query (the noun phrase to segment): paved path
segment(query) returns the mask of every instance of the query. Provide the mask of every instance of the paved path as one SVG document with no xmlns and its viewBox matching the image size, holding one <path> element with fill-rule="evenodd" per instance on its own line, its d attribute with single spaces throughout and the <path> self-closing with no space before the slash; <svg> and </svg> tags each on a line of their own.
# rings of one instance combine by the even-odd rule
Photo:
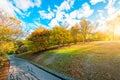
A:
<svg viewBox="0 0 120 80">
<path fill-rule="evenodd" d="M 23 60 L 24 59 L 17 58 L 13 56 L 10 56 L 9 60 L 10 58 L 10 67 L 9 72 L 7 78 L 7 80 L 62 80 L 58 78 L 40 69 L 27 61 Z"/>
</svg>

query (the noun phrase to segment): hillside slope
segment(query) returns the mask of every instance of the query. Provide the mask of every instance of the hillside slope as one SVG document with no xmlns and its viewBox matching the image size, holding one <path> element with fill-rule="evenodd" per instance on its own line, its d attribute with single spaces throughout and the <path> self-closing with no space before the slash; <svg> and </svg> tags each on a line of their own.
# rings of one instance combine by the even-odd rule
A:
<svg viewBox="0 0 120 80">
<path fill-rule="evenodd" d="M 120 72 L 120 42 L 118 41 L 114 42 L 92 42 L 88 44 L 82 45 L 74 45 L 70 47 L 65 47 L 58 49 L 45 52 L 41 54 L 30 54 L 26 53 L 18 55 L 20 57 L 31 61 L 36 63 L 54 70 L 58 72 L 62 73 L 66 75 L 74 78 L 78 80 L 86 80 L 90 79 L 99 80 L 118 80 L 120 75 L 119 70 Z"/>
</svg>

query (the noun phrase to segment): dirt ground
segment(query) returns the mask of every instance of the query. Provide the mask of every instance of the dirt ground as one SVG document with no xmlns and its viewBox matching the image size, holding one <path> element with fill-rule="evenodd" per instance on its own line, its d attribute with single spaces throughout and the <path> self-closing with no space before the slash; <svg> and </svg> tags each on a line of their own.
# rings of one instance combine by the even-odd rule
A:
<svg viewBox="0 0 120 80">
<path fill-rule="evenodd" d="M 9 67 L 9 61 L 6 61 L 4 66 L 1 68 L 0 69 L 0 80 L 6 80 L 6 77 L 8 73 Z"/>
</svg>

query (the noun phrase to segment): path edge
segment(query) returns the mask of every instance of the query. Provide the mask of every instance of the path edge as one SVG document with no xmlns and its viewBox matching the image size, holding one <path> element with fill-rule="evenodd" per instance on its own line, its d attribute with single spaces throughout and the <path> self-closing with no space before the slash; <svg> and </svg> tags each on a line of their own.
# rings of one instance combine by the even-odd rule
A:
<svg viewBox="0 0 120 80">
<path fill-rule="evenodd" d="M 73 78 L 69 77 L 57 72 L 47 68 L 37 64 L 30 61 L 30 63 L 43 70 L 59 78 L 63 80 L 75 80 Z"/>
<path fill-rule="evenodd" d="M 32 63 L 34 62 L 21 58 L 19 59 L 22 59 L 32 64 L 40 69 L 42 69 L 44 71 L 49 73 L 50 74 L 55 76 L 56 77 L 60 78 L 62 80 L 74 80 L 74 79 L 63 74 L 57 72 L 48 68 L 37 64 L 38 63 Z M 20 57 L 14 56 L 18 58 Z"/>
</svg>

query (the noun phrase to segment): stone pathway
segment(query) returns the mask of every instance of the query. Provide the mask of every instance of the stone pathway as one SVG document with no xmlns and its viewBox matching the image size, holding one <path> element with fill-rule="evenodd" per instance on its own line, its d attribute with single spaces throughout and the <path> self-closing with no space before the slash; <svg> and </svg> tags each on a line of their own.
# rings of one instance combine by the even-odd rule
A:
<svg viewBox="0 0 120 80">
<path fill-rule="evenodd" d="M 62 80 L 57 77 L 53 75 L 48 73 L 43 70 L 40 69 L 27 61 L 19 58 L 17 58 L 11 55 L 9 58 L 10 60 L 10 67 L 9 72 L 7 78 L 7 80 Z"/>
</svg>

